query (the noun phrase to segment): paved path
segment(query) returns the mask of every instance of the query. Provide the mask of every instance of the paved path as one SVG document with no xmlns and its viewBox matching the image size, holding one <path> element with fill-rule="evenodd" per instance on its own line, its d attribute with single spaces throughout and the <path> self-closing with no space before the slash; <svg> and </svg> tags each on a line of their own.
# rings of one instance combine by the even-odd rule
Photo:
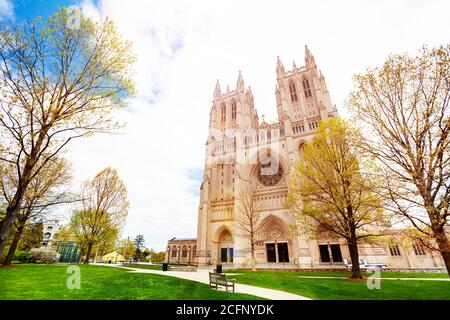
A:
<svg viewBox="0 0 450 320">
<path fill-rule="evenodd" d="M 270 289 L 236 283 L 235 286 L 235 293 L 241 293 L 248 294 L 272 300 L 311 300 L 309 298 L 294 294 L 282 291 Z M 124 267 L 118 265 L 114 265 L 102 264 L 103 265 L 113 267 L 118 267 L 129 270 L 136 273 L 148 273 L 175 277 L 198 282 L 208 284 L 209 286 L 209 270 L 204 270 L 200 269 L 196 272 L 167 271 L 165 272 L 158 270 L 142 269 L 140 268 Z"/>
</svg>

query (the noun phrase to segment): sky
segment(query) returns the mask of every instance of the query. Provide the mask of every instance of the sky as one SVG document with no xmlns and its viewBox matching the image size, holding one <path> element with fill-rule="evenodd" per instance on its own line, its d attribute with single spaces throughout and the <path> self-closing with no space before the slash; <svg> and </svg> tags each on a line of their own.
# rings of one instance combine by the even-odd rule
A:
<svg viewBox="0 0 450 320">
<path fill-rule="evenodd" d="M 408 52 L 414 55 L 422 45 L 435 46 L 449 42 L 450 18 L 450 0 L 430 0 L 366 1 L 362 0 L 274 1 L 183 1 L 91 0 L 57 1 L 27 0 L 0 0 L 0 21 L 14 23 L 22 20 L 51 14 L 60 6 L 78 5 L 85 16 L 98 20 L 108 17 L 115 22 L 121 34 L 133 42 L 133 47 L 138 59 L 134 68 L 137 94 L 117 117 L 128 125 L 117 135 L 99 135 L 74 142 L 69 148 L 66 155 L 71 162 L 74 173 L 73 189 L 105 167 L 110 166 L 116 168 L 127 187 L 131 205 L 122 236 L 133 238 L 140 233 L 144 235 L 147 247 L 163 251 L 169 238 L 196 238 L 199 190 L 204 162 L 204 150 L 208 132 L 209 115 L 215 83 L 218 78 L 223 90 L 229 84 L 231 91 L 235 88 L 239 69 L 241 70 L 246 87 L 251 86 L 259 116 L 264 114 L 266 121 L 276 121 L 275 82 L 276 59 L 279 55 L 287 71 L 291 68 L 294 59 L 298 67 L 304 64 L 304 48 L 307 44 L 325 77 L 332 101 L 341 113 L 345 115 L 345 100 L 352 87 L 352 76 L 368 67 L 382 64 L 388 54 Z M 60 208 L 59 214 L 67 218 L 71 212 L 69 208 Z"/>
</svg>

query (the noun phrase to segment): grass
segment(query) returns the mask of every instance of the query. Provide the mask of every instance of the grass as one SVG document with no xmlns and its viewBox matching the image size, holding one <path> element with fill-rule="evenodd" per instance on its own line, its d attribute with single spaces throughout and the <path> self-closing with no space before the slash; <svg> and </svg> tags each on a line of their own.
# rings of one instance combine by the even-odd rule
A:
<svg viewBox="0 0 450 320">
<path fill-rule="evenodd" d="M 209 288 L 206 284 L 160 275 L 137 273 L 131 273 L 124 269 L 100 266 L 80 265 L 81 289 L 68 289 L 66 283 L 71 274 L 67 273 L 67 265 L 56 264 L 52 265 L 39 265 L 26 264 L 17 265 L 7 268 L 0 268 L 0 300 L 15 300 L 19 299 L 30 300 L 139 300 L 198 300 L 259 299 L 250 295 L 217 291 Z"/>
<path fill-rule="evenodd" d="M 334 300 L 437 300 L 450 300 L 450 281 L 444 281 L 391 280 L 382 280 L 380 289 L 368 289 L 366 280 L 358 281 L 348 279 L 350 274 L 346 272 L 294 272 L 272 271 L 259 271 L 253 272 L 249 270 L 228 270 L 227 272 L 236 274 L 232 276 L 240 283 L 284 291 L 304 296 L 315 299 Z M 381 278 L 448 278 L 448 274 L 409 273 L 391 272 L 381 272 Z M 342 279 L 334 279 L 300 278 L 304 276 L 323 277 L 342 277 Z"/>
<path fill-rule="evenodd" d="M 221 300 L 232 299 L 241 300 L 258 298 L 250 295 L 229 293 L 213 290 L 204 284 L 171 277 L 153 274 L 132 273 L 124 269 L 100 266 L 87 265 L 80 265 L 81 289 L 68 289 L 66 283 L 70 275 L 67 271 L 67 265 L 56 264 L 52 265 L 42 265 L 24 264 L 0 269 L 0 300 L 32 299 L 37 300 L 69 300 L 73 299 L 88 300 L 127 300 L 131 299 L 180 300 Z M 351 299 L 374 300 L 390 299 L 415 300 L 430 300 L 441 299 L 450 300 L 450 282 L 442 281 L 382 280 L 380 290 L 369 290 L 365 281 L 356 281 L 348 280 L 349 272 L 309 272 L 253 271 L 240 269 L 227 271 L 236 274 L 232 277 L 239 283 L 280 290 L 316 299 Z M 448 278 L 447 274 L 381 272 L 381 278 Z M 137 268 L 160 270 L 161 266 L 137 265 L 132 265 Z M 302 276 L 343 277 L 334 279 L 300 278 Z"/>
</svg>

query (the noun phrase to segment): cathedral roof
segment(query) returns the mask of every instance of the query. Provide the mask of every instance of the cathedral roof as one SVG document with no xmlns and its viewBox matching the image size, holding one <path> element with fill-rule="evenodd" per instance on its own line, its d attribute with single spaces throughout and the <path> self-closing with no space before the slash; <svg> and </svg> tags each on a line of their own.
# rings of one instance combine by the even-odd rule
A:
<svg viewBox="0 0 450 320">
<path fill-rule="evenodd" d="M 261 129 L 276 129 L 280 128 L 280 124 L 279 122 L 269 123 L 264 120 L 263 120 L 259 127 Z"/>
</svg>

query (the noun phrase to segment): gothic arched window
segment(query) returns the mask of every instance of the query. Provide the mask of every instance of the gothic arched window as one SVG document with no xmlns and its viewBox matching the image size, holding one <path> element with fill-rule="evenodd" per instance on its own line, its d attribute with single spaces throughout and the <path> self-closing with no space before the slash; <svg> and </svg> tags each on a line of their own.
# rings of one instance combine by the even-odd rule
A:
<svg viewBox="0 0 450 320">
<path fill-rule="evenodd" d="M 259 165 L 257 173 L 257 178 L 261 184 L 267 187 L 273 186 L 277 184 L 282 180 L 283 176 L 283 169 L 281 165 L 268 155 L 268 157 L 262 161 Z"/>
<path fill-rule="evenodd" d="M 289 88 L 291 100 L 292 102 L 296 102 L 298 100 L 297 93 L 296 89 L 295 84 L 292 80 L 289 84 Z"/>
<path fill-rule="evenodd" d="M 232 104 L 232 120 L 236 120 L 236 117 L 237 107 L 236 103 L 233 99 Z"/>
<path fill-rule="evenodd" d="M 401 256 L 400 248 L 399 248 L 398 244 L 392 243 L 391 243 L 389 247 L 390 252 L 391 256 Z"/>
<path fill-rule="evenodd" d="M 175 257 L 177 256 L 177 247 L 176 246 L 172 246 L 172 255 L 170 256 Z"/>
<path fill-rule="evenodd" d="M 223 104 L 221 106 L 221 121 L 224 122 L 226 121 L 226 106 L 227 105 Z"/>
<path fill-rule="evenodd" d="M 309 82 L 305 77 L 302 82 L 305 95 L 306 98 L 307 96 L 307 98 L 312 96 L 310 87 Z"/>
<path fill-rule="evenodd" d="M 414 248 L 415 255 L 426 255 L 426 252 L 424 246 L 419 243 L 414 243 L 413 246 L 413 250 Z"/>
<path fill-rule="evenodd" d="M 183 259 L 185 257 L 187 257 L 187 251 L 188 253 L 187 248 L 186 246 L 183 246 L 182 251 L 182 255 Z"/>
</svg>

